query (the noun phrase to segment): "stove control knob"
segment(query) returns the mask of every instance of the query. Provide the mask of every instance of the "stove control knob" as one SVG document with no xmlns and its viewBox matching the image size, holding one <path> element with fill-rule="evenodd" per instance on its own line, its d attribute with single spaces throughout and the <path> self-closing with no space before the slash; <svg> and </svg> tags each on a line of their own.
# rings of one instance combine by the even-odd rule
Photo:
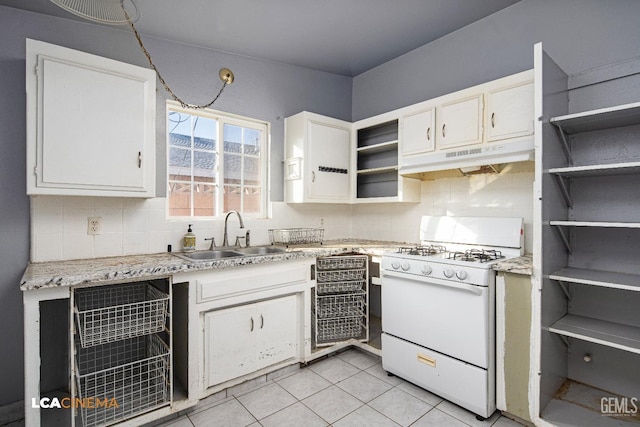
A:
<svg viewBox="0 0 640 427">
<path fill-rule="evenodd" d="M 397 261 L 392 261 L 391 266 L 394 270 L 396 270 L 400 268 L 400 263 Z"/>
<path fill-rule="evenodd" d="M 459 270 L 461 271 L 456 272 L 456 277 L 460 280 L 465 280 L 467 277 L 467 272 L 463 270 Z"/>
<path fill-rule="evenodd" d="M 401 269 L 404 271 L 408 271 L 410 268 L 410 264 L 407 262 L 403 262 L 401 265 Z"/>
<path fill-rule="evenodd" d="M 429 265 L 426 264 L 422 266 L 421 271 L 423 275 L 430 275 L 432 272 L 432 267 Z"/>
<path fill-rule="evenodd" d="M 443 272 L 444 276 L 447 278 L 452 278 L 454 274 L 454 271 L 451 269 L 445 269 Z"/>
</svg>

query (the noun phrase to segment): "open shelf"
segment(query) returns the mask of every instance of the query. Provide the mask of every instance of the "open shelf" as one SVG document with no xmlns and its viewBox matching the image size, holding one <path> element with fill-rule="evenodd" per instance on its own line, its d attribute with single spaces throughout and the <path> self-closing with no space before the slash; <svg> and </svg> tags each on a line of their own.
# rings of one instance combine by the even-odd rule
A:
<svg viewBox="0 0 640 427">
<path fill-rule="evenodd" d="M 395 166 L 391 166 L 375 168 L 366 169 L 362 170 L 358 170 L 357 173 L 359 175 L 364 175 L 381 173 L 384 172 L 395 171 L 399 170 L 397 165 Z"/>
<path fill-rule="evenodd" d="M 633 125 L 640 124 L 640 102 L 578 113 L 550 118 L 550 122 L 560 128 L 566 133 L 571 134 Z"/>
<path fill-rule="evenodd" d="M 640 354 L 640 327 L 636 327 L 572 314 L 567 314 L 548 328 L 549 331 L 566 337 L 571 337 L 598 344 L 619 349 L 633 353 Z"/>
<path fill-rule="evenodd" d="M 624 162 L 626 163 L 605 164 L 582 166 L 575 166 L 549 169 L 549 173 L 565 177 L 599 176 L 616 175 L 631 174 L 640 173 L 640 162 Z"/>
<path fill-rule="evenodd" d="M 549 221 L 550 226 L 584 227 L 588 227 L 611 228 L 640 228 L 640 223 L 630 222 L 613 222 L 591 221 L 566 221 Z"/>
<path fill-rule="evenodd" d="M 569 267 L 551 274 L 549 278 L 553 280 L 608 288 L 635 291 L 640 291 L 640 275 L 631 274 L 617 273 L 607 271 L 586 269 L 574 268 Z"/>
<path fill-rule="evenodd" d="M 398 148 L 398 140 L 390 141 L 373 145 L 362 146 L 357 148 L 357 153 L 375 153 L 389 151 L 396 151 Z"/>
</svg>

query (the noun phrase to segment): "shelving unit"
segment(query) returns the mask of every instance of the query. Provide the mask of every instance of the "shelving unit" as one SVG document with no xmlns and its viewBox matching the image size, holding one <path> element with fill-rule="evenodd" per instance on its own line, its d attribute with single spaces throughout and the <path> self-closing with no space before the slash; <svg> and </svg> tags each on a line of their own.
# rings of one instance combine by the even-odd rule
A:
<svg viewBox="0 0 640 427">
<path fill-rule="evenodd" d="M 535 117 L 551 117 L 537 124 L 536 190 L 541 196 L 536 208 L 538 219 L 536 268 L 540 268 L 541 309 L 539 417 L 555 426 L 579 416 L 581 425 L 601 425 L 604 419 L 598 399 L 589 398 L 595 396 L 636 397 L 640 395 L 640 382 L 627 377 L 640 363 L 640 269 L 636 254 L 640 253 L 640 191 L 637 184 L 640 179 L 640 103 L 632 103 L 568 114 L 570 89 L 568 76 L 536 45 L 537 86 L 535 95 L 542 98 Z M 579 88 L 582 102 L 595 102 L 584 95 L 592 90 L 596 98 L 599 88 Z M 623 93 L 628 81 L 622 78 L 618 81 L 606 80 L 605 85 L 619 85 L 617 93 Z M 576 383 L 583 392 L 567 400 L 566 390 Z M 598 99 L 601 103 L 616 104 L 616 99 Z M 575 111 L 582 105 L 571 105 Z"/>
<path fill-rule="evenodd" d="M 398 196 L 398 119 L 357 130 L 357 146 L 356 151 L 357 159 L 356 198 L 394 197 Z"/>
<path fill-rule="evenodd" d="M 170 332 L 170 291 L 168 283 L 163 280 L 154 285 L 151 281 L 74 289 L 72 295 L 74 324 L 72 338 L 73 345 L 72 370 L 73 375 L 72 398 L 76 395 L 81 399 L 91 399 L 100 403 L 90 407 L 81 407 L 77 424 L 85 427 L 94 426 L 107 426 L 172 403 L 171 339 Z M 166 292 L 160 290 L 156 286 L 166 286 Z"/>
<path fill-rule="evenodd" d="M 313 331 L 316 347 L 327 346 L 351 339 L 355 339 L 362 342 L 368 341 L 368 257 L 364 255 L 338 255 L 318 258 L 316 264 L 316 286 L 312 303 Z"/>
</svg>

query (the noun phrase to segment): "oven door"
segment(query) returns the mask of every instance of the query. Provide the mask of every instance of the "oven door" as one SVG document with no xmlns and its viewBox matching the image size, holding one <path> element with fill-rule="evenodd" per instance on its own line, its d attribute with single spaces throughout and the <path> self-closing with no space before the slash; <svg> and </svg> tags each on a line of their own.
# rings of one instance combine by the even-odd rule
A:
<svg viewBox="0 0 640 427">
<path fill-rule="evenodd" d="M 493 358 L 494 326 L 494 287 L 476 286 L 429 277 L 406 274 L 385 270 L 382 279 L 382 330 L 386 333 L 482 368 L 487 369 Z"/>
</svg>

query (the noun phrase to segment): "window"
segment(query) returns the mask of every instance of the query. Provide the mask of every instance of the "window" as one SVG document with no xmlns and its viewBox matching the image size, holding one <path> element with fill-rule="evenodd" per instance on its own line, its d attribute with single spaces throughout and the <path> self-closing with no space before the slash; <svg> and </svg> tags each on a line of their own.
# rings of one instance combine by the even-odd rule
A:
<svg viewBox="0 0 640 427">
<path fill-rule="evenodd" d="M 168 217 L 219 217 L 232 209 L 253 217 L 264 217 L 266 212 L 267 180 L 267 146 L 268 124 L 252 119 L 228 115 L 211 110 L 202 110 L 198 111 L 185 109 L 172 102 L 168 102 L 167 114 L 168 140 L 167 171 Z"/>
</svg>

